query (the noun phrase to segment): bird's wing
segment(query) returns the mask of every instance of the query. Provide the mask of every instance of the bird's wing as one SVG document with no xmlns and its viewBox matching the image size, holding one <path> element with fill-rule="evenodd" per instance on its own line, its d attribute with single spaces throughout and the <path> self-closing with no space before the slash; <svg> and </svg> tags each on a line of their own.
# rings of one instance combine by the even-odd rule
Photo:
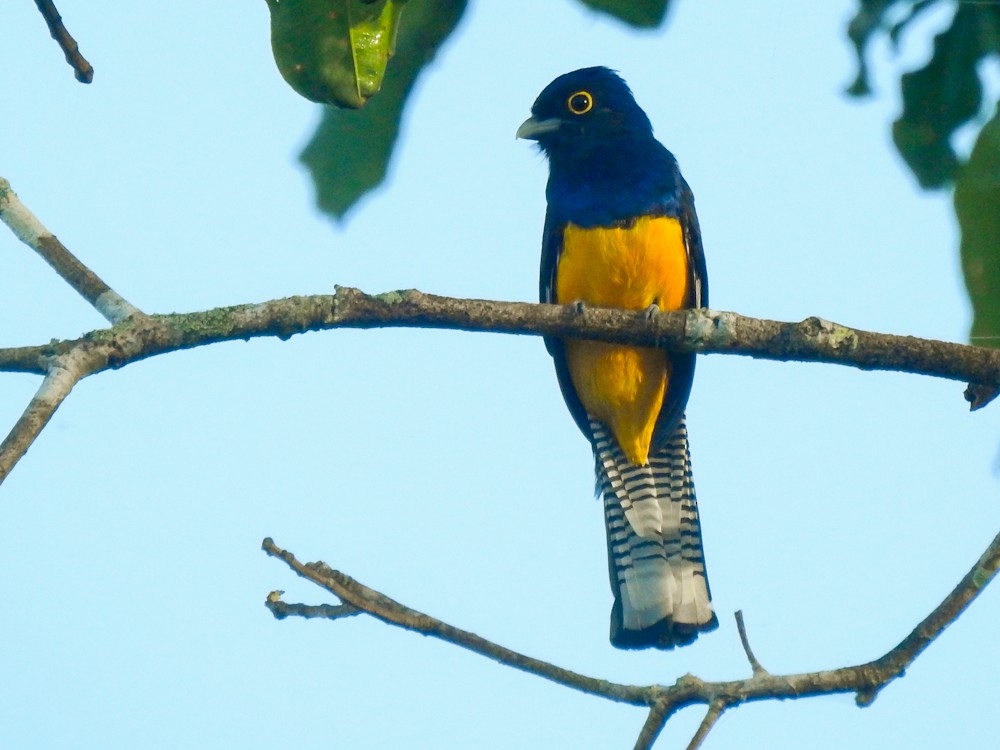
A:
<svg viewBox="0 0 1000 750">
<path fill-rule="evenodd" d="M 547 212 L 544 226 L 540 269 L 539 296 L 542 303 L 558 304 L 556 293 L 556 274 L 559 257 L 562 251 L 565 223 L 554 220 L 551 212 Z M 589 417 L 575 390 L 568 367 L 562 340 L 554 337 L 545 337 L 544 341 L 547 349 L 553 358 L 560 388 L 566 404 L 578 427 L 589 440 L 593 441 Z"/>
<path fill-rule="evenodd" d="M 688 261 L 688 294 L 684 307 L 689 308 L 708 306 L 708 292 L 707 269 L 698 219 L 695 211 L 693 193 L 684 179 L 678 174 L 677 196 L 679 200 L 678 218 L 681 224 Z M 653 445 L 660 448 L 671 439 L 684 412 L 692 388 L 696 355 L 692 353 L 677 353 L 670 355 L 671 371 L 666 394 L 654 431 Z"/>
</svg>

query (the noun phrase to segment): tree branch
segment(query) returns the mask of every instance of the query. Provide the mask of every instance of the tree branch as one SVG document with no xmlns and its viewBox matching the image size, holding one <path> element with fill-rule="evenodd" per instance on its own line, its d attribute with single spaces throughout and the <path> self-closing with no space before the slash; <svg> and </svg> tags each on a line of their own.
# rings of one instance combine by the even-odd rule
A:
<svg viewBox="0 0 1000 750">
<path fill-rule="evenodd" d="M 301 576 L 328 590 L 343 601 L 389 624 L 426 635 L 436 637 L 515 668 L 578 690 L 619 702 L 641 705 L 646 702 L 642 688 L 613 683 L 585 676 L 516 652 L 405 606 L 320 562 L 305 564 L 299 562 L 293 554 L 276 546 L 268 537 L 262 544 L 262 549 L 270 555 L 280 559 Z"/>
<path fill-rule="evenodd" d="M 56 410 L 79 380 L 89 374 L 92 364 L 83 350 L 73 350 L 52 361 L 40 387 L 10 432 L 0 445 L 0 484 L 3 481 L 47 424 Z"/>
<path fill-rule="evenodd" d="M 220 342 L 272 336 L 286 339 L 297 333 L 342 328 L 416 327 L 580 338 L 657 346 L 673 351 L 738 354 L 771 360 L 828 362 L 870 370 L 895 370 L 994 386 L 1000 385 L 1000 350 L 857 330 L 812 317 L 800 323 L 783 323 L 705 309 L 660 313 L 650 318 L 643 312 L 550 305 L 441 297 L 410 289 L 371 296 L 353 288 L 337 287 L 334 295 L 303 296 L 184 314 L 144 315 L 131 306 L 81 264 L 81 275 L 64 272 L 78 262 L 68 252 L 47 256 L 61 258 L 52 264 L 107 316 L 120 320 L 112 328 L 93 331 L 76 340 L 55 341 L 38 346 L 0 349 L 0 371 L 48 374 L 52 361 L 77 351 L 89 362 L 85 375 L 121 367 L 152 356 Z M 38 232 L 14 203 L 4 181 L 0 180 L 0 215 L 30 245 L 37 245 Z"/>
<path fill-rule="evenodd" d="M 51 35 L 63 51 L 67 62 L 74 70 L 76 79 L 83 83 L 92 83 L 94 72 L 92 65 L 81 55 L 77 42 L 68 31 L 62 21 L 61 17 L 52 0 L 35 0 L 37 6 L 46 22 Z"/>
<path fill-rule="evenodd" d="M 943 630 L 957 619 L 961 614 L 995 577 L 1000 569 L 1000 534 L 998 534 L 977 561 L 946 598 L 892 650 L 869 664 L 878 672 L 889 677 L 873 684 L 871 689 L 859 691 L 856 700 L 859 706 L 871 705 L 879 691 L 894 678 L 901 675 L 920 653 L 924 651 Z"/>
<path fill-rule="evenodd" d="M 295 616 L 307 619 L 319 618 L 334 620 L 361 614 L 361 610 L 349 604 L 333 605 L 324 604 L 318 605 L 310 605 L 295 603 L 287 603 L 282 600 L 283 591 L 271 591 L 265 601 L 265 605 L 276 619 L 284 619 L 290 616 Z"/>
<path fill-rule="evenodd" d="M 649 706 L 650 712 L 634 747 L 643 749 L 650 748 L 668 719 L 681 708 L 697 704 L 708 705 L 709 711 L 688 747 L 697 747 L 724 710 L 752 701 L 775 699 L 793 699 L 854 691 L 858 707 L 870 705 L 883 687 L 901 675 L 921 652 L 966 608 L 993 579 L 1000 568 L 1000 537 L 999 533 L 976 563 L 947 597 L 894 648 L 878 659 L 859 665 L 809 673 L 775 675 L 760 670 L 747 679 L 709 683 L 691 675 L 682 676 L 671 686 L 654 685 L 644 686 L 626 685 L 585 676 L 521 654 L 402 605 L 321 562 L 303 564 L 267 537 L 261 545 L 266 553 L 282 560 L 299 575 L 328 590 L 344 602 L 389 624 L 449 642 L 507 665 L 582 692 L 623 703 Z M 286 613 L 291 614 L 297 605 L 287 605 Z"/>
<path fill-rule="evenodd" d="M 763 674 L 768 674 L 768 672 L 760 663 L 755 656 L 750 646 L 746 630 L 742 611 L 738 609 L 735 613 L 738 633 L 745 653 L 751 666 L 752 671 L 755 676 Z"/>
<path fill-rule="evenodd" d="M 720 700 L 716 700 L 711 703 L 705 716 L 702 722 L 688 746 L 686 750 L 698 750 L 713 727 L 728 706 L 727 702 Z"/>
<path fill-rule="evenodd" d="M 635 743 L 633 750 L 649 750 L 655 742 L 669 718 L 669 706 L 667 700 L 661 700 L 652 705 Z"/>
<path fill-rule="evenodd" d="M 76 339 L 13 349 L 0 349 L 0 371 L 43 372 L 40 360 L 83 346 L 106 363 L 95 372 L 169 352 L 221 342 L 272 336 L 285 339 L 299 333 L 340 328 L 378 328 L 401 327 L 443 329 L 582 338 L 660 347 L 672 351 L 736 354 L 778 361 L 826 362 L 870 370 L 897 371 L 1000 386 L 1000 350 L 854 329 L 812 317 L 798 323 L 772 321 L 706 309 L 658 313 L 650 319 L 643 313 L 590 307 L 579 313 L 571 306 L 450 298 L 409 290 L 370 295 L 353 288 L 337 287 L 334 295 L 297 296 L 256 304 L 247 304 L 192 313 L 148 316 L 145 320 L 132 319 Z"/>
<path fill-rule="evenodd" d="M 21 202 L 6 179 L 0 177 L 0 218 L 20 240 L 36 251 L 71 286 L 92 305 L 113 325 L 141 312 L 115 292 L 99 277 L 72 254 Z"/>
</svg>

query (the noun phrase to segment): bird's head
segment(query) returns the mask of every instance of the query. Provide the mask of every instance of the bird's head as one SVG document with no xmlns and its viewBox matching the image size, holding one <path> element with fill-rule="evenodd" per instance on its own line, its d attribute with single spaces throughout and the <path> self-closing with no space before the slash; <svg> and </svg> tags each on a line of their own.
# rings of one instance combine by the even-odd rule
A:
<svg viewBox="0 0 1000 750">
<path fill-rule="evenodd" d="M 516 137 L 534 140 L 551 159 L 562 153 L 592 148 L 601 144 L 611 144 L 626 138 L 652 138 L 652 129 L 648 118 L 636 102 L 626 83 L 613 71 L 604 67 L 591 67 L 570 72 L 555 79 L 543 90 L 534 103 L 531 110 L 532 115 L 517 130 Z"/>
</svg>

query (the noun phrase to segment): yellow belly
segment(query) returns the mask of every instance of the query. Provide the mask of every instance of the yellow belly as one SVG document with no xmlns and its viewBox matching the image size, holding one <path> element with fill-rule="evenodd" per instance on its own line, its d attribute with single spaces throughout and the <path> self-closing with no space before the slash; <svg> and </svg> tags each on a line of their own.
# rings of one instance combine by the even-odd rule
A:
<svg viewBox="0 0 1000 750">
<path fill-rule="evenodd" d="M 565 229 L 556 280 L 556 300 L 564 304 L 580 301 L 595 306 L 643 310 L 655 303 L 662 310 L 680 310 L 687 296 L 688 264 L 682 229 L 677 219 L 662 217 L 642 217 L 630 228 L 582 228 L 570 223 Z M 565 345 L 567 363 L 574 386 L 583 405 L 591 415 L 608 425 L 631 462 L 641 465 L 646 463 L 654 427 L 662 405 L 670 374 L 669 362 L 663 350 L 597 342 L 566 340 Z"/>
</svg>

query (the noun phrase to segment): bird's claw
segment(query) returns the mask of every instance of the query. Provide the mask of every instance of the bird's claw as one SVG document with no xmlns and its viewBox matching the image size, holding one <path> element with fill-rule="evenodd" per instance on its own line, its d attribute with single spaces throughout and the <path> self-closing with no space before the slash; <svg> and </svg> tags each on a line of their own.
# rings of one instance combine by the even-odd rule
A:
<svg viewBox="0 0 1000 750">
<path fill-rule="evenodd" d="M 643 311 L 643 315 L 644 319 L 648 320 L 652 320 L 660 311 L 660 309 L 656 303 L 652 303 Z"/>
</svg>

